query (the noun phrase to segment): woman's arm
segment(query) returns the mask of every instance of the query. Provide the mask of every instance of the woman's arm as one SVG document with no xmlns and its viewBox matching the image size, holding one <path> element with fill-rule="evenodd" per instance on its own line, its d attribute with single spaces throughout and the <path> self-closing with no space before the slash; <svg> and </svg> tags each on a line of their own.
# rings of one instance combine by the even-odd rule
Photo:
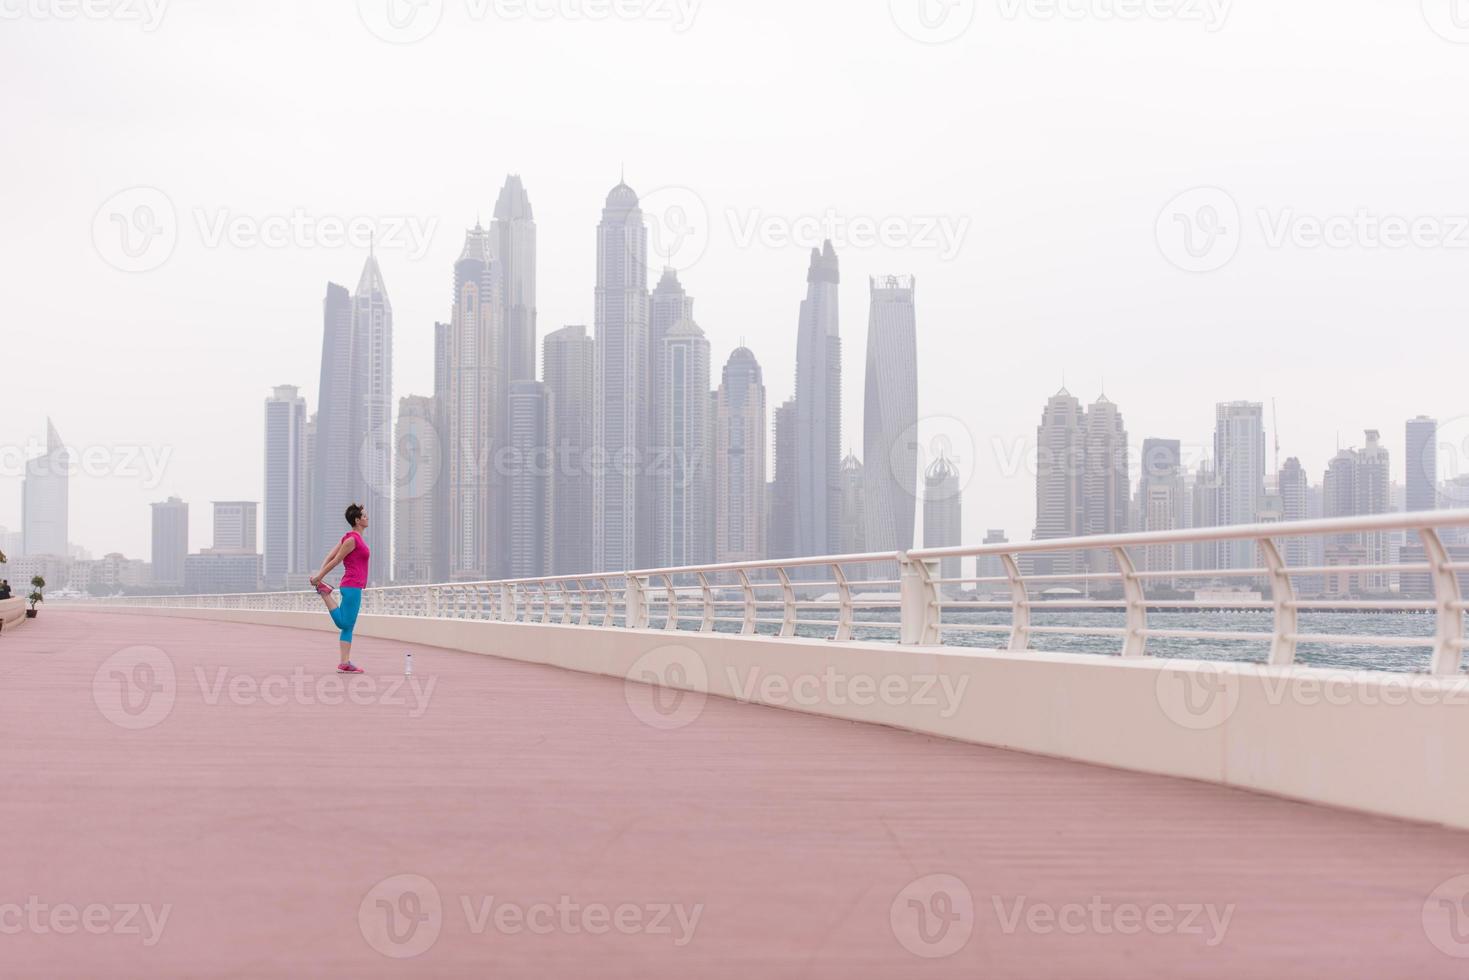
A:
<svg viewBox="0 0 1469 980">
<path fill-rule="evenodd" d="M 317 574 L 308 581 L 314 586 L 319 584 L 330 571 L 339 564 L 355 548 L 356 540 L 348 536 L 332 550 L 324 560 Z"/>
</svg>

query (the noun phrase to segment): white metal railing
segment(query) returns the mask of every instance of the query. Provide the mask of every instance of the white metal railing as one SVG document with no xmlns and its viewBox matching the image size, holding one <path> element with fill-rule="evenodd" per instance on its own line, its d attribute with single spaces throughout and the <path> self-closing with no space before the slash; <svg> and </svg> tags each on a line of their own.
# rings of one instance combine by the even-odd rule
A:
<svg viewBox="0 0 1469 980">
<path fill-rule="evenodd" d="M 1261 644 L 1269 665 L 1294 664 L 1299 647 L 1309 644 L 1427 650 L 1432 674 L 1459 673 L 1467 636 L 1461 579 L 1469 582 L 1469 533 L 1459 561 L 1452 556 L 1448 535 L 1469 527 L 1469 509 L 1101 536 L 870 554 L 798 558 L 570 576 L 372 588 L 364 591 L 363 613 L 618 628 L 651 628 L 888 641 L 906 645 L 972 642 L 988 634 L 1012 652 L 1032 649 L 1037 637 L 1108 639 L 1122 657 L 1146 656 L 1151 639 Z M 316 611 L 323 607 L 314 591 L 190 596 L 130 597 L 105 601 L 143 607 Z M 1307 632 L 1301 614 L 1346 612 L 1432 615 L 1434 632 Z M 1158 625 L 1160 615 L 1225 611 L 1238 617 L 1270 615 L 1268 630 Z M 1184 567 L 1183 550 L 1241 542 L 1255 546 L 1249 567 Z M 1357 547 L 1401 532 L 1422 547 L 1424 560 L 1392 563 L 1333 561 L 1387 550 Z M 1284 555 L 1308 551 L 1296 543 L 1318 538 L 1327 540 L 1327 564 L 1287 564 Z M 1117 624 L 1036 622 L 1039 616 L 1059 613 L 1120 615 Z M 980 559 L 981 575 L 943 577 L 945 559 Z M 1254 586 L 1259 592 L 1200 593 L 1199 586 L 1223 582 Z M 982 574 L 985 558 L 995 564 L 999 574 Z M 1005 622 L 972 621 L 1000 615 Z"/>
</svg>

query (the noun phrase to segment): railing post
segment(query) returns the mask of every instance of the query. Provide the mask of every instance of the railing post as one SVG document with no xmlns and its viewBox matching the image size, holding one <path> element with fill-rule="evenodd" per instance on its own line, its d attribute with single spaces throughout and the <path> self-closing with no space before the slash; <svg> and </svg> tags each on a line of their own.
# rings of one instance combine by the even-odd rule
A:
<svg viewBox="0 0 1469 980">
<path fill-rule="evenodd" d="M 776 571 L 782 588 L 782 600 L 783 606 L 782 623 L 779 635 L 783 637 L 795 636 L 797 614 L 795 593 L 788 575 L 783 567 L 777 567 Z"/>
<path fill-rule="evenodd" d="M 840 565 L 834 562 L 832 568 L 834 579 L 838 589 L 839 608 L 836 632 L 833 641 L 846 641 L 851 639 L 853 630 L 854 616 L 854 610 L 850 585 Z"/>
<path fill-rule="evenodd" d="M 1266 538 L 1258 542 L 1266 565 L 1269 570 L 1274 610 L 1274 629 L 1268 663 L 1277 666 L 1294 664 L 1297 644 L 1294 638 L 1299 629 L 1299 614 L 1293 582 L 1275 540 Z"/>
<path fill-rule="evenodd" d="M 756 630 L 758 609 L 756 603 L 756 596 L 746 571 L 742 568 L 738 571 L 742 592 L 743 604 L 741 634 L 746 635 L 754 634 Z"/>
<path fill-rule="evenodd" d="M 599 577 L 603 596 L 604 612 L 602 626 L 605 628 L 613 626 L 615 614 L 615 605 L 609 579 L 605 577 Z"/>
<path fill-rule="evenodd" d="M 1008 650 L 1023 651 L 1029 649 L 1030 639 L 1030 604 L 1024 580 L 1019 567 L 1013 555 L 1007 553 L 1000 555 L 1010 585 L 1012 624 Z"/>
<path fill-rule="evenodd" d="M 702 597 L 702 618 L 700 632 L 713 632 L 715 625 L 714 618 L 714 607 L 712 591 L 705 573 L 701 571 L 698 576 Z"/>
<path fill-rule="evenodd" d="M 646 595 L 644 585 L 640 577 L 630 574 L 626 576 L 625 597 L 625 625 L 629 628 L 647 628 L 648 622 L 648 612 L 646 604 Z"/>
<path fill-rule="evenodd" d="M 517 597 L 515 585 L 495 585 L 499 599 L 499 608 L 497 618 L 503 621 L 513 622 L 518 619 Z"/>
<path fill-rule="evenodd" d="M 1430 567 L 1430 574 L 1433 582 L 1437 626 L 1430 672 L 1440 676 L 1453 676 L 1459 674 L 1462 663 L 1465 633 L 1463 614 L 1457 607 L 1461 597 L 1457 575 L 1450 567 L 1451 559 L 1437 531 L 1431 528 L 1418 529 Z"/>
<path fill-rule="evenodd" d="M 679 605 L 677 591 L 673 584 L 673 574 L 667 574 L 663 576 L 666 599 L 667 612 L 664 626 L 664 630 L 677 630 L 679 626 Z"/>
<path fill-rule="evenodd" d="M 936 612 L 938 604 L 938 595 L 932 580 L 933 572 L 929 562 L 910 558 L 905 552 L 899 555 L 900 573 L 900 618 L 899 641 L 901 645 L 932 645 L 938 643 L 939 633 Z"/>
<path fill-rule="evenodd" d="M 1120 572 L 1126 603 L 1126 634 L 1122 657 L 1140 657 L 1145 655 L 1147 638 L 1147 611 L 1145 594 L 1141 582 L 1137 577 L 1135 566 L 1125 548 L 1115 547 L 1112 552 Z"/>
</svg>

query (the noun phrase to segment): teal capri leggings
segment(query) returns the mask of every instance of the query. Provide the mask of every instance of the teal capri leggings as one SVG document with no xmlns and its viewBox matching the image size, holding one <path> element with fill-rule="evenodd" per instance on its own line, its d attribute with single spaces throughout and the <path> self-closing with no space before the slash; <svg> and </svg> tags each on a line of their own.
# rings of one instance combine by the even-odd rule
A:
<svg viewBox="0 0 1469 980">
<path fill-rule="evenodd" d="M 361 608 L 362 588 L 340 587 L 340 602 L 338 607 L 330 611 L 331 618 L 340 630 L 340 640 L 349 643 L 353 642 L 353 631 Z"/>
</svg>

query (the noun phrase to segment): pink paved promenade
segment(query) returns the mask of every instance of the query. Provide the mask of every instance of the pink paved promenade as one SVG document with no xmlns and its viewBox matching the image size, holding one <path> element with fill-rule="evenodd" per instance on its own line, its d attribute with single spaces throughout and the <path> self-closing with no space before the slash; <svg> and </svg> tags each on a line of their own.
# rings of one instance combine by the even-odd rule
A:
<svg viewBox="0 0 1469 980">
<path fill-rule="evenodd" d="M 0 977 L 328 976 L 663 977 L 1465 977 L 1469 967 L 1429 941 L 1425 900 L 1444 880 L 1469 872 L 1469 835 L 1303 805 L 1195 783 L 1137 775 L 712 699 L 692 725 L 669 732 L 645 725 L 628 706 L 621 681 L 424 647 L 414 648 L 417 689 L 401 686 L 403 645 L 363 638 L 356 658 L 372 672 L 353 698 L 336 697 L 330 634 L 48 607 L 35 622 L 0 638 Z"/>
</svg>

